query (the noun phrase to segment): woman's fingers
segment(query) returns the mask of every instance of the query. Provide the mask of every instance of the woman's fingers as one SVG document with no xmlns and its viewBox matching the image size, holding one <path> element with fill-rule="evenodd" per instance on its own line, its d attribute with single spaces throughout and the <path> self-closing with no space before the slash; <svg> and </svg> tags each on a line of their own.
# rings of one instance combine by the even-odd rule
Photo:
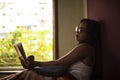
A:
<svg viewBox="0 0 120 80">
<path fill-rule="evenodd" d="M 30 56 L 28 56 L 27 60 L 30 61 L 34 61 L 34 56 L 32 55 Z"/>
</svg>

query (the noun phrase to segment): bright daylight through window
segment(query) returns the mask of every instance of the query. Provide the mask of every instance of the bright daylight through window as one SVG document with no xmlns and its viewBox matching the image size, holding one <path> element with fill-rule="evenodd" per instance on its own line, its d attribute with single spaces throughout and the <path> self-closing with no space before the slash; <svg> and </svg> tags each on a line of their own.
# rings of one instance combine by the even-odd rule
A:
<svg viewBox="0 0 120 80">
<path fill-rule="evenodd" d="M 38 60 L 42 61 L 51 60 L 53 59 L 53 4 L 52 0 L 0 0 L 0 67 L 18 67 L 21 65 L 16 52 L 13 46 L 15 44 L 22 42 L 24 49 L 27 55 L 35 55 L 35 59 Z"/>
</svg>

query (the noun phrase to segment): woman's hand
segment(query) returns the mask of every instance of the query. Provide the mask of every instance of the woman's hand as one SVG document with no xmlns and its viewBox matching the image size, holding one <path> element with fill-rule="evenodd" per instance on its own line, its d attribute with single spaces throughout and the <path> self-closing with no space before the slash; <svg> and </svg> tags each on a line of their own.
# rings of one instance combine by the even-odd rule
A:
<svg viewBox="0 0 120 80">
<path fill-rule="evenodd" d="M 29 65 L 28 60 L 26 63 L 22 57 L 19 57 L 21 63 L 23 67 L 23 68 L 28 69 L 29 69 Z"/>
<path fill-rule="evenodd" d="M 26 62 L 20 57 L 19 57 L 21 61 L 22 66 L 26 69 L 33 69 L 35 67 L 34 62 L 34 55 L 33 57 L 32 55 L 28 57 Z"/>
<path fill-rule="evenodd" d="M 32 55 L 30 56 L 28 56 L 27 60 L 29 64 L 29 68 L 31 69 L 35 67 L 36 66 L 34 60 L 34 56 Z"/>
</svg>

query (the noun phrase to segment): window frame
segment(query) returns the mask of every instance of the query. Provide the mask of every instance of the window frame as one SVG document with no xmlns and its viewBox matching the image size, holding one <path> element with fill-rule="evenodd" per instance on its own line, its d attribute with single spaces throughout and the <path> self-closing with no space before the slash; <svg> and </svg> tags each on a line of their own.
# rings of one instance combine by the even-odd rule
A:
<svg viewBox="0 0 120 80">
<path fill-rule="evenodd" d="M 58 47 L 59 49 L 58 45 L 59 47 L 58 42 L 58 0 L 53 0 L 53 60 L 54 60 L 59 58 L 59 54 L 58 51 L 59 53 Z M 0 74 L 9 74 L 19 72 L 23 70 L 25 68 L 15 68 L 9 67 L 11 68 L 7 67 L 0 67 Z"/>
</svg>

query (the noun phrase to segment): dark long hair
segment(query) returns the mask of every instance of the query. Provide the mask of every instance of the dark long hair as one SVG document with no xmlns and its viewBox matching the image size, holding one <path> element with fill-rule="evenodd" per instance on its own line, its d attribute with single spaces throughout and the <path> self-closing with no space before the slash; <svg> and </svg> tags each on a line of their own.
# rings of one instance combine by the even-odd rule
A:
<svg viewBox="0 0 120 80">
<path fill-rule="evenodd" d="M 100 40 L 100 26 L 99 22 L 95 21 L 96 20 L 87 19 L 83 19 L 79 22 L 81 23 L 85 23 L 86 25 L 87 38 L 84 42 L 88 43 L 95 46 L 97 44 L 99 44 Z"/>
<path fill-rule="evenodd" d="M 102 76 L 102 56 L 101 49 L 102 51 L 101 46 L 101 27 L 100 29 L 101 26 L 99 22 L 94 20 L 88 19 L 83 19 L 79 22 L 81 23 L 85 23 L 86 25 L 87 36 L 88 38 L 83 42 L 86 43 L 87 43 L 95 47 L 96 52 L 95 57 L 95 63 L 93 68 L 93 72 L 91 76 L 91 80 L 101 80 Z"/>
</svg>

